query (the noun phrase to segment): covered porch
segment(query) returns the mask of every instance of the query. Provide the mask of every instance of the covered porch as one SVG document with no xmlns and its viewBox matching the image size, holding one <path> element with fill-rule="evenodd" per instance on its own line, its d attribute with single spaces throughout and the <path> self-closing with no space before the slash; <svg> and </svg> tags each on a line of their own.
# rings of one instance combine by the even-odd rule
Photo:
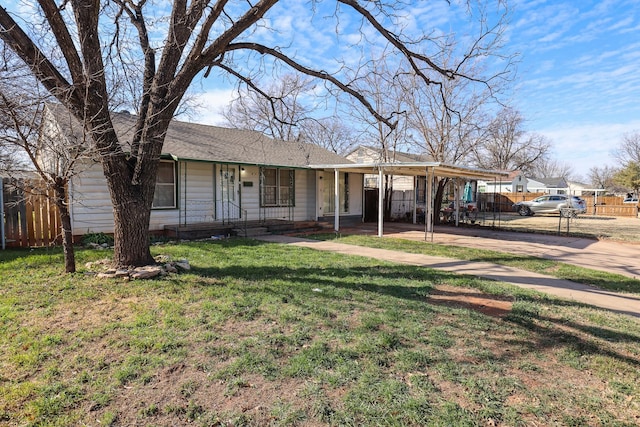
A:
<svg viewBox="0 0 640 427">
<path fill-rule="evenodd" d="M 454 201 L 455 219 L 457 226 L 461 205 L 460 201 L 463 191 L 464 184 L 468 181 L 482 180 L 487 181 L 502 179 L 509 174 L 505 172 L 486 170 L 450 165 L 438 162 L 405 162 L 401 163 L 350 164 L 328 165 L 311 165 L 313 169 L 335 174 L 333 194 L 335 198 L 335 206 L 340 206 L 340 190 L 337 184 L 339 173 L 345 173 L 374 174 L 378 176 L 378 200 L 377 237 L 384 237 L 384 182 L 385 176 L 414 176 L 414 189 L 417 177 L 425 177 L 426 182 L 425 225 L 425 239 L 427 233 L 433 233 L 434 217 L 440 210 L 434 206 L 434 189 L 437 178 L 450 178 L 455 182 L 456 196 Z M 336 212 L 334 216 L 334 231 L 340 232 L 340 215 Z M 416 224 L 418 213 L 414 195 L 413 212 L 413 223 Z"/>
</svg>

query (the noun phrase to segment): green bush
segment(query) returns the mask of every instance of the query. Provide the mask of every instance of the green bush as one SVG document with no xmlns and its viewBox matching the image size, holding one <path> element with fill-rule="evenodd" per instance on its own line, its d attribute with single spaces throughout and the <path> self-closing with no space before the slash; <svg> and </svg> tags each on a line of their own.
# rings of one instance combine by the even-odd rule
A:
<svg viewBox="0 0 640 427">
<path fill-rule="evenodd" d="M 114 240 L 113 236 L 101 232 L 99 233 L 88 233 L 83 236 L 81 241 L 83 245 L 87 245 L 91 243 L 102 245 L 100 244 L 104 244 L 113 245 Z"/>
</svg>

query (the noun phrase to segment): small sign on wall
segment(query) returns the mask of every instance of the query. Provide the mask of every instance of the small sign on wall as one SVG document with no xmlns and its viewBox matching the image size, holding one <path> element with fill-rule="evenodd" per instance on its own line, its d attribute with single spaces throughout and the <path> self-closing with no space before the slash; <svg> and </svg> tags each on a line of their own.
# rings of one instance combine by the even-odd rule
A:
<svg viewBox="0 0 640 427">
<path fill-rule="evenodd" d="M 243 187 L 253 187 L 253 182 L 251 181 L 243 181 Z"/>
</svg>

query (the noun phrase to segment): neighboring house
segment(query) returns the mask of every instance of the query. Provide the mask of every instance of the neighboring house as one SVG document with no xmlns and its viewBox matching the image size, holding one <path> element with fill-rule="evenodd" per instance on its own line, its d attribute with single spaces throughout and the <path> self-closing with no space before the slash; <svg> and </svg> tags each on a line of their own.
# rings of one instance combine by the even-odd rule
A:
<svg viewBox="0 0 640 427">
<path fill-rule="evenodd" d="M 529 182 L 528 187 L 530 192 L 540 192 L 553 195 L 558 194 L 567 194 L 569 187 L 568 181 L 562 177 L 553 177 L 549 178 L 529 178 Z"/>
<path fill-rule="evenodd" d="M 345 156 L 349 160 L 359 164 L 366 163 L 406 163 L 431 161 L 430 156 L 394 151 L 386 151 L 378 147 L 374 147 L 361 145 L 356 148 Z M 414 189 L 414 176 L 394 175 L 392 181 L 394 190 L 405 191 Z M 367 174 L 364 179 L 365 184 L 365 188 L 378 188 L 378 178 L 377 174 Z"/>
<path fill-rule="evenodd" d="M 587 184 L 575 181 L 567 181 L 568 186 L 567 190 L 567 194 L 579 196 L 584 196 L 597 194 L 598 195 L 602 195 L 607 191 L 604 189 L 598 189 L 591 186 Z"/>
<path fill-rule="evenodd" d="M 231 221 L 240 219 L 262 221 L 277 219 L 291 221 L 318 220 L 335 215 L 334 170 L 312 169 L 311 165 L 349 164 L 348 160 L 316 145 L 274 140 L 258 132 L 225 128 L 182 122 L 174 120 L 169 127 L 163 148 L 150 222 L 150 230 L 159 231 L 169 226 Z M 74 235 L 98 232 L 112 233 L 114 227 L 111 203 L 101 164 L 93 159 L 87 159 L 79 174 L 72 179 L 69 186 L 70 203 Z M 339 217 L 363 218 L 363 173 L 340 172 L 338 176 L 340 197 Z M 81 137 L 81 127 L 59 106 L 49 106 L 47 131 L 73 138 Z M 122 143 L 127 145 L 135 125 L 136 116 L 125 113 L 113 113 L 113 122 Z"/>
<path fill-rule="evenodd" d="M 530 192 L 531 185 L 542 185 L 541 183 L 535 182 L 525 177 L 525 175 L 519 171 L 511 171 L 508 176 L 503 179 L 500 179 L 492 181 L 478 181 L 478 191 L 482 193 L 507 193 Z"/>
<path fill-rule="evenodd" d="M 491 181 L 479 181 L 479 191 L 487 193 L 530 193 L 563 194 L 582 195 L 583 192 L 603 191 L 593 189 L 584 184 L 569 181 L 562 177 L 544 178 L 529 178 L 519 171 L 512 171 L 506 179 Z"/>
<path fill-rule="evenodd" d="M 406 218 L 416 207 L 424 210 L 425 204 L 425 194 L 426 180 L 425 176 L 391 175 L 391 181 L 393 190 L 390 216 L 396 219 Z M 358 164 L 369 163 L 377 164 L 384 163 L 405 163 L 429 161 L 428 156 L 396 151 L 388 151 L 381 148 L 361 145 L 357 147 L 345 156 L 346 158 Z M 379 178 L 377 174 L 372 173 L 364 175 L 365 199 L 365 206 L 376 206 L 378 195 L 377 191 Z M 372 214 L 364 219 L 371 220 L 377 216 L 371 208 L 366 210 Z M 417 185 L 417 197 L 414 190 Z"/>
</svg>

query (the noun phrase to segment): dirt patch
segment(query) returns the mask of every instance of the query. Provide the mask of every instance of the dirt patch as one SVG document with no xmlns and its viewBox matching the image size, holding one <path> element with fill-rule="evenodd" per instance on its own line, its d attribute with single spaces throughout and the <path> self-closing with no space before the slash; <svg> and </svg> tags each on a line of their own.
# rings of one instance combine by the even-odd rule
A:
<svg viewBox="0 0 640 427">
<path fill-rule="evenodd" d="M 271 409 L 280 405 L 284 407 L 306 408 L 309 402 L 304 396 L 305 381 L 293 379 L 270 381 L 257 374 L 246 374 L 232 385 L 225 381 L 212 378 L 209 373 L 190 364 L 181 362 L 161 370 L 148 384 L 123 387 L 110 403 L 110 408 L 118 408 L 118 425 L 139 426 L 149 425 L 150 420 L 155 425 L 191 425 L 197 420 L 208 425 L 244 425 L 242 419 L 251 419 L 257 425 L 270 425 L 275 421 Z M 103 414 L 104 410 L 96 412 L 97 420 Z M 316 427 L 312 421 L 304 426 Z"/>
<path fill-rule="evenodd" d="M 529 217 L 524 217 L 514 214 L 504 213 L 500 216 L 499 228 L 507 230 L 534 232 L 587 237 L 597 239 L 640 243 L 640 218 L 632 217 L 601 217 L 581 215 L 575 218 L 561 218 L 557 215 L 537 215 Z"/>
<path fill-rule="evenodd" d="M 439 285 L 431 293 L 429 298 L 432 303 L 442 305 L 467 308 L 493 317 L 502 318 L 511 311 L 513 302 L 510 298 L 501 296 L 482 293 L 476 289 L 468 288 L 462 288 L 444 285 Z"/>
</svg>

